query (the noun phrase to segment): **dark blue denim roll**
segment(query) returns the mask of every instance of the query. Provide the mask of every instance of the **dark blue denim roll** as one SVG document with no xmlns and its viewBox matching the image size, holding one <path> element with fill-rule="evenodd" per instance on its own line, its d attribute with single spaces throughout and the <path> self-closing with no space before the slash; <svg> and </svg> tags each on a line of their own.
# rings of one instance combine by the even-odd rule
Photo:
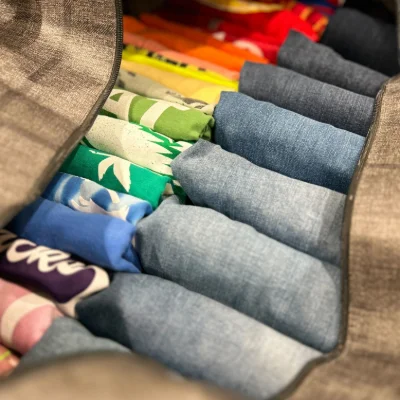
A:
<svg viewBox="0 0 400 400">
<path fill-rule="evenodd" d="M 396 74 L 400 71 L 398 59 L 396 28 L 394 24 L 386 23 L 380 20 L 367 15 L 357 10 L 346 8 L 341 8 L 331 18 L 329 23 L 321 39 L 321 43 L 328 45 L 348 60 L 354 61 L 379 71 L 387 75 L 392 76 Z"/>
<path fill-rule="evenodd" d="M 239 91 L 256 99 L 270 102 L 276 105 L 313 119 L 363 136 L 367 135 L 372 119 L 374 103 L 374 99 L 316 80 L 287 69 L 270 65 L 251 63 L 247 62 L 241 70 Z"/>
<path fill-rule="evenodd" d="M 278 54 L 278 65 L 310 77 L 365 96 L 375 97 L 380 89 L 389 77 L 365 66 L 345 59 L 339 54 L 329 47 L 322 44 L 313 42 L 299 32 L 291 31 L 281 48 Z"/>
</svg>

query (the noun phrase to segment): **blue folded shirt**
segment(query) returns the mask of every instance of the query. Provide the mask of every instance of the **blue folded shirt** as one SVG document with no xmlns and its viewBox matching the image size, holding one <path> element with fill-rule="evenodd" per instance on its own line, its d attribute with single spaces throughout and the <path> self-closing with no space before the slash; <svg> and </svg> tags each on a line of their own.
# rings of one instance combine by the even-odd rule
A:
<svg viewBox="0 0 400 400">
<path fill-rule="evenodd" d="M 140 262 L 132 243 L 136 230 L 135 226 L 120 219 L 105 215 L 97 214 L 90 214 L 74 211 L 64 205 L 41 198 L 37 200 L 26 207 L 11 221 L 7 228 L 19 236 L 41 245 L 71 253 L 78 256 L 87 261 L 96 265 L 116 271 L 135 272 L 140 272 Z"/>
</svg>

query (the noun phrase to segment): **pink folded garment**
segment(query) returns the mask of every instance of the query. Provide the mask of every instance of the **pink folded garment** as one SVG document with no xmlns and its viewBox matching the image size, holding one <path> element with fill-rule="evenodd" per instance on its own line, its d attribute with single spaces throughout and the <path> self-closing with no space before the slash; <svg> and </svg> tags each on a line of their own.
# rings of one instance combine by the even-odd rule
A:
<svg viewBox="0 0 400 400">
<path fill-rule="evenodd" d="M 19 362 L 19 358 L 7 348 L 1 345 L 0 346 L 0 378 L 8 376 L 15 369 Z"/>
<path fill-rule="evenodd" d="M 150 39 L 147 39 L 139 35 L 126 32 L 124 32 L 124 44 L 130 44 L 137 47 L 144 48 L 162 55 L 163 56 L 170 59 L 199 67 L 219 74 L 231 80 L 239 80 L 240 73 L 237 71 L 230 70 L 208 61 L 199 59 L 173 50 L 171 50 L 158 42 Z"/>
<path fill-rule="evenodd" d="M 53 302 L 42 296 L 13 283 L 0 279 L 0 343 L 22 354 L 26 353 L 29 350 L 38 342 L 52 323 L 54 319 L 63 316 Z"/>
</svg>

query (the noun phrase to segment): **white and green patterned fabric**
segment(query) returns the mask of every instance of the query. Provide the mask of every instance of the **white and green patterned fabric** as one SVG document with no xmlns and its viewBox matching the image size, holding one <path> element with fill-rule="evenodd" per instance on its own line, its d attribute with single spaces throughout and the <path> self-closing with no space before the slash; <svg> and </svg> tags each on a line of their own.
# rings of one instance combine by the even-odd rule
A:
<svg viewBox="0 0 400 400">
<path fill-rule="evenodd" d="M 199 110 L 208 115 L 213 115 L 215 104 L 209 104 L 200 100 L 186 97 L 179 93 L 151 79 L 133 72 L 120 69 L 116 85 L 119 88 L 144 96 L 156 99 L 163 100 L 182 105 Z"/>
<path fill-rule="evenodd" d="M 172 171 L 170 165 L 174 158 L 182 152 L 190 147 L 192 143 L 185 141 L 175 141 L 148 128 L 137 124 L 100 115 L 82 141 L 83 144 L 105 152 L 112 155 L 118 156 L 135 164 L 149 169 L 157 173 L 171 177 L 173 177 Z"/>
<path fill-rule="evenodd" d="M 214 118 L 198 110 L 186 107 L 182 105 L 161 100 L 155 100 L 120 89 L 113 89 L 102 109 L 101 114 L 127 121 L 137 123 L 145 126 L 174 140 L 197 140 L 201 138 L 208 140 L 211 139 L 211 131 L 214 124 Z"/>
</svg>

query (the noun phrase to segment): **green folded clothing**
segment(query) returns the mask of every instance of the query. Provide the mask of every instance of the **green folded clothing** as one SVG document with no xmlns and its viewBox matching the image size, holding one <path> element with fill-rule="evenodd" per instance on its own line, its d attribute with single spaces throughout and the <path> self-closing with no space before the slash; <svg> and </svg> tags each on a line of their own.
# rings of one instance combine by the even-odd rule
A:
<svg viewBox="0 0 400 400">
<path fill-rule="evenodd" d="M 145 126 L 157 132 L 176 140 L 197 140 L 201 138 L 207 140 L 211 140 L 211 131 L 214 124 L 214 118 L 198 110 L 189 108 L 179 104 L 161 100 L 156 100 L 145 97 L 120 89 L 113 89 L 102 109 L 101 114 L 127 121 L 137 123 Z"/>
<path fill-rule="evenodd" d="M 145 200 L 149 201 L 154 209 L 161 203 L 163 194 L 167 195 L 172 194 L 172 179 L 166 176 L 160 175 L 123 159 L 79 144 L 62 165 L 60 171 L 88 179 L 100 184 L 109 189 L 123 193 L 127 193 Z"/>
</svg>

